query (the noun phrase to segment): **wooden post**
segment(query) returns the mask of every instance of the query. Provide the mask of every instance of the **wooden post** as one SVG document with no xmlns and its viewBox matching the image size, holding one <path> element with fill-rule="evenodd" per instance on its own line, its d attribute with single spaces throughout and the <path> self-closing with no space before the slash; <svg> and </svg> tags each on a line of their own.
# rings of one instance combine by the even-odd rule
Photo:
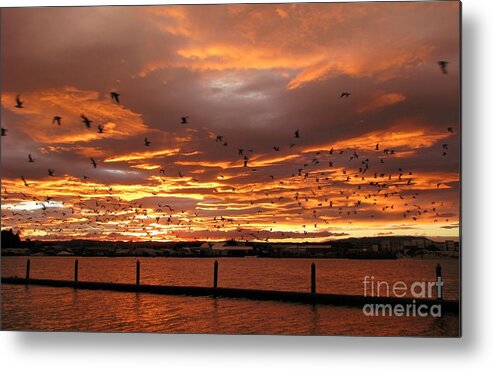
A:
<svg viewBox="0 0 493 369">
<path fill-rule="evenodd" d="M 437 262 L 436 269 L 436 275 L 437 293 L 437 300 L 442 300 L 442 289 L 443 285 L 442 278 L 442 269 L 440 264 L 438 263 Z"/>
<path fill-rule="evenodd" d="M 218 262 L 219 261 L 215 260 L 214 265 L 214 288 L 217 288 L 218 284 Z"/>
<path fill-rule="evenodd" d="M 311 293 L 314 294 L 316 293 L 316 266 L 314 262 L 312 262 L 311 267 Z"/>
<path fill-rule="evenodd" d="M 140 285 L 140 262 L 138 259 L 136 262 L 136 285 Z"/>
<path fill-rule="evenodd" d="M 77 282 L 78 282 L 78 259 L 76 258 L 74 262 L 74 281 Z"/>
<path fill-rule="evenodd" d="M 27 281 L 30 277 L 30 260 L 28 257 L 26 264 L 26 279 Z"/>
</svg>

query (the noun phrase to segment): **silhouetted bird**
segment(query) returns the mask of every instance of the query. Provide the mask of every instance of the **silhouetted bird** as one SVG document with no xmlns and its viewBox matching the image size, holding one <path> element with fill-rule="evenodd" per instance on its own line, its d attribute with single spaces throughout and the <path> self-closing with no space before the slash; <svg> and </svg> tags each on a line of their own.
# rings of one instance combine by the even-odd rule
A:
<svg viewBox="0 0 493 369">
<path fill-rule="evenodd" d="M 341 92 L 340 98 L 346 97 L 347 98 L 352 94 L 348 92 L 343 92 L 342 94 Z"/>
<path fill-rule="evenodd" d="M 453 133 L 453 127 L 449 127 L 447 128 L 448 132 Z"/>
<path fill-rule="evenodd" d="M 439 66 L 443 74 L 447 74 L 448 72 L 447 67 L 449 63 L 450 62 L 446 61 L 441 60 L 443 61 L 438 61 L 437 63 Z"/>
<path fill-rule="evenodd" d="M 187 116 L 183 116 L 185 117 L 181 117 L 181 124 L 188 124 L 187 118 L 188 119 L 189 117 Z"/>
<path fill-rule="evenodd" d="M 378 151 L 379 149 L 379 143 L 377 143 L 375 149 L 376 150 Z"/>
<path fill-rule="evenodd" d="M 104 126 L 100 124 L 99 124 L 97 128 L 98 129 L 98 133 L 100 133 L 100 134 L 104 132 Z"/>
<path fill-rule="evenodd" d="M 23 176 L 21 176 L 21 178 L 25 186 L 28 187 L 29 185 Z"/>
<path fill-rule="evenodd" d="M 277 152 L 278 151 L 280 151 L 280 147 L 275 146 L 274 145 L 273 150 Z"/>
<path fill-rule="evenodd" d="M 87 129 L 90 129 L 92 121 L 88 118 L 85 115 L 81 114 L 81 117 L 84 124 L 85 124 Z"/>
<path fill-rule="evenodd" d="M 53 176 L 54 174 L 54 170 L 52 169 L 48 169 L 48 172 L 49 176 Z"/>
<path fill-rule="evenodd" d="M 31 155 L 32 154 L 28 154 L 28 162 L 33 163 L 34 161 Z"/>
<path fill-rule="evenodd" d="M 93 166 L 95 169 L 97 166 L 97 164 L 94 158 L 91 157 L 90 159 Z"/>
<path fill-rule="evenodd" d="M 151 142 L 149 141 L 147 137 L 145 137 L 144 144 L 145 142 L 145 146 L 150 146 Z"/>
<path fill-rule="evenodd" d="M 116 101 L 117 104 L 121 103 L 119 102 L 119 98 L 120 94 L 116 92 L 112 91 L 114 92 L 110 92 L 110 95 L 112 99 Z"/>
<path fill-rule="evenodd" d="M 216 140 L 214 141 L 218 142 L 222 142 L 223 136 L 217 135 L 216 138 Z"/>
<path fill-rule="evenodd" d="M 17 95 L 16 98 L 16 106 L 14 107 L 19 108 L 23 108 L 23 102 L 24 101 L 20 100 L 20 95 Z"/>
<path fill-rule="evenodd" d="M 300 130 L 296 130 L 294 134 L 295 136 L 295 138 L 300 138 L 299 131 Z"/>
<path fill-rule="evenodd" d="M 57 123 L 60 127 L 62 118 L 61 116 L 54 116 L 52 122 L 52 124 Z"/>
<path fill-rule="evenodd" d="M 7 130 L 5 128 L 1 128 L 1 136 L 6 136 L 6 134 Z"/>
</svg>

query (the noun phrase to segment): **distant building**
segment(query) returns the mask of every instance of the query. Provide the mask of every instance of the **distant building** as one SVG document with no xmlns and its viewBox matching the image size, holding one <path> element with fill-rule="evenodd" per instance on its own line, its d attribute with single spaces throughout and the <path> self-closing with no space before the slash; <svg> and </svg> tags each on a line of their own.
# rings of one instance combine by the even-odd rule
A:
<svg viewBox="0 0 493 369">
<path fill-rule="evenodd" d="M 245 245 L 230 246 L 226 242 L 222 242 L 214 243 L 207 242 L 202 244 L 199 248 L 201 255 L 212 256 L 242 256 L 251 255 L 253 252 L 253 247 Z"/>
<path fill-rule="evenodd" d="M 435 242 L 434 245 L 439 251 L 447 251 L 447 247 L 445 242 Z"/>
<path fill-rule="evenodd" d="M 445 250 L 448 251 L 459 251 L 459 242 L 448 240 L 446 241 L 445 242 Z"/>
</svg>

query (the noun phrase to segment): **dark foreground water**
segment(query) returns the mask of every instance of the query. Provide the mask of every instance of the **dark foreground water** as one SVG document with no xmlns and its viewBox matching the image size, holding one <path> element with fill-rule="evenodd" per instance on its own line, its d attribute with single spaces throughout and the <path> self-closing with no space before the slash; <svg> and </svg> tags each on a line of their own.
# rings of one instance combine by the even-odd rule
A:
<svg viewBox="0 0 493 369">
<path fill-rule="evenodd" d="M 360 308 L 356 308 L 219 298 L 153 295 L 147 294 L 81 290 L 35 286 L 6 285 L 2 286 L 2 330 L 81 331 L 199 333 L 337 335 L 372 335 L 455 336 L 459 335 L 459 315 L 449 313 L 441 318 L 410 316 L 365 316 Z M 384 281 L 390 284 L 401 281 L 409 285 L 416 281 L 434 281 L 436 260 L 336 260 L 227 258 L 219 259 L 219 285 L 225 287 L 310 291 L 310 265 L 314 260 L 317 265 L 317 292 L 363 294 L 363 278 L 372 275 L 375 281 Z M 211 286 L 213 259 L 145 258 L 141 260 L 141 284 L 188 285 Z M 131 283 L 135 281 L 135 258 L 79 258 L 79 280 Z M 49 257 L 31 257 L 31 278 L 72 279 L 74 258 Z M 443 270 L 444 282 L 444 298 L 457 299 L 459 295 L 459 264 L 457 260 L 439 260 Z M 24 276 L 26 259 L 21 257 L 2 257 L 2 276 Z"/>
</svg>

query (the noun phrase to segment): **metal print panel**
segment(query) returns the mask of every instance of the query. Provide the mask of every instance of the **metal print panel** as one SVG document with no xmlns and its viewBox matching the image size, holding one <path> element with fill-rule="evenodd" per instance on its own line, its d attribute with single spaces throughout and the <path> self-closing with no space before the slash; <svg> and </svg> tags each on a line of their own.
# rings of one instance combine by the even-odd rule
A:
<svg viewBox="0 0 493 369">
<path fill-rule="evenodd" d="M 455 1 L 393 2 L 70 7 L 1 9 L 1 215 L 1 326 L 3 330 L 314 335 L 411 336 L 460 337 L 460 3 Z"/>
</svg>

